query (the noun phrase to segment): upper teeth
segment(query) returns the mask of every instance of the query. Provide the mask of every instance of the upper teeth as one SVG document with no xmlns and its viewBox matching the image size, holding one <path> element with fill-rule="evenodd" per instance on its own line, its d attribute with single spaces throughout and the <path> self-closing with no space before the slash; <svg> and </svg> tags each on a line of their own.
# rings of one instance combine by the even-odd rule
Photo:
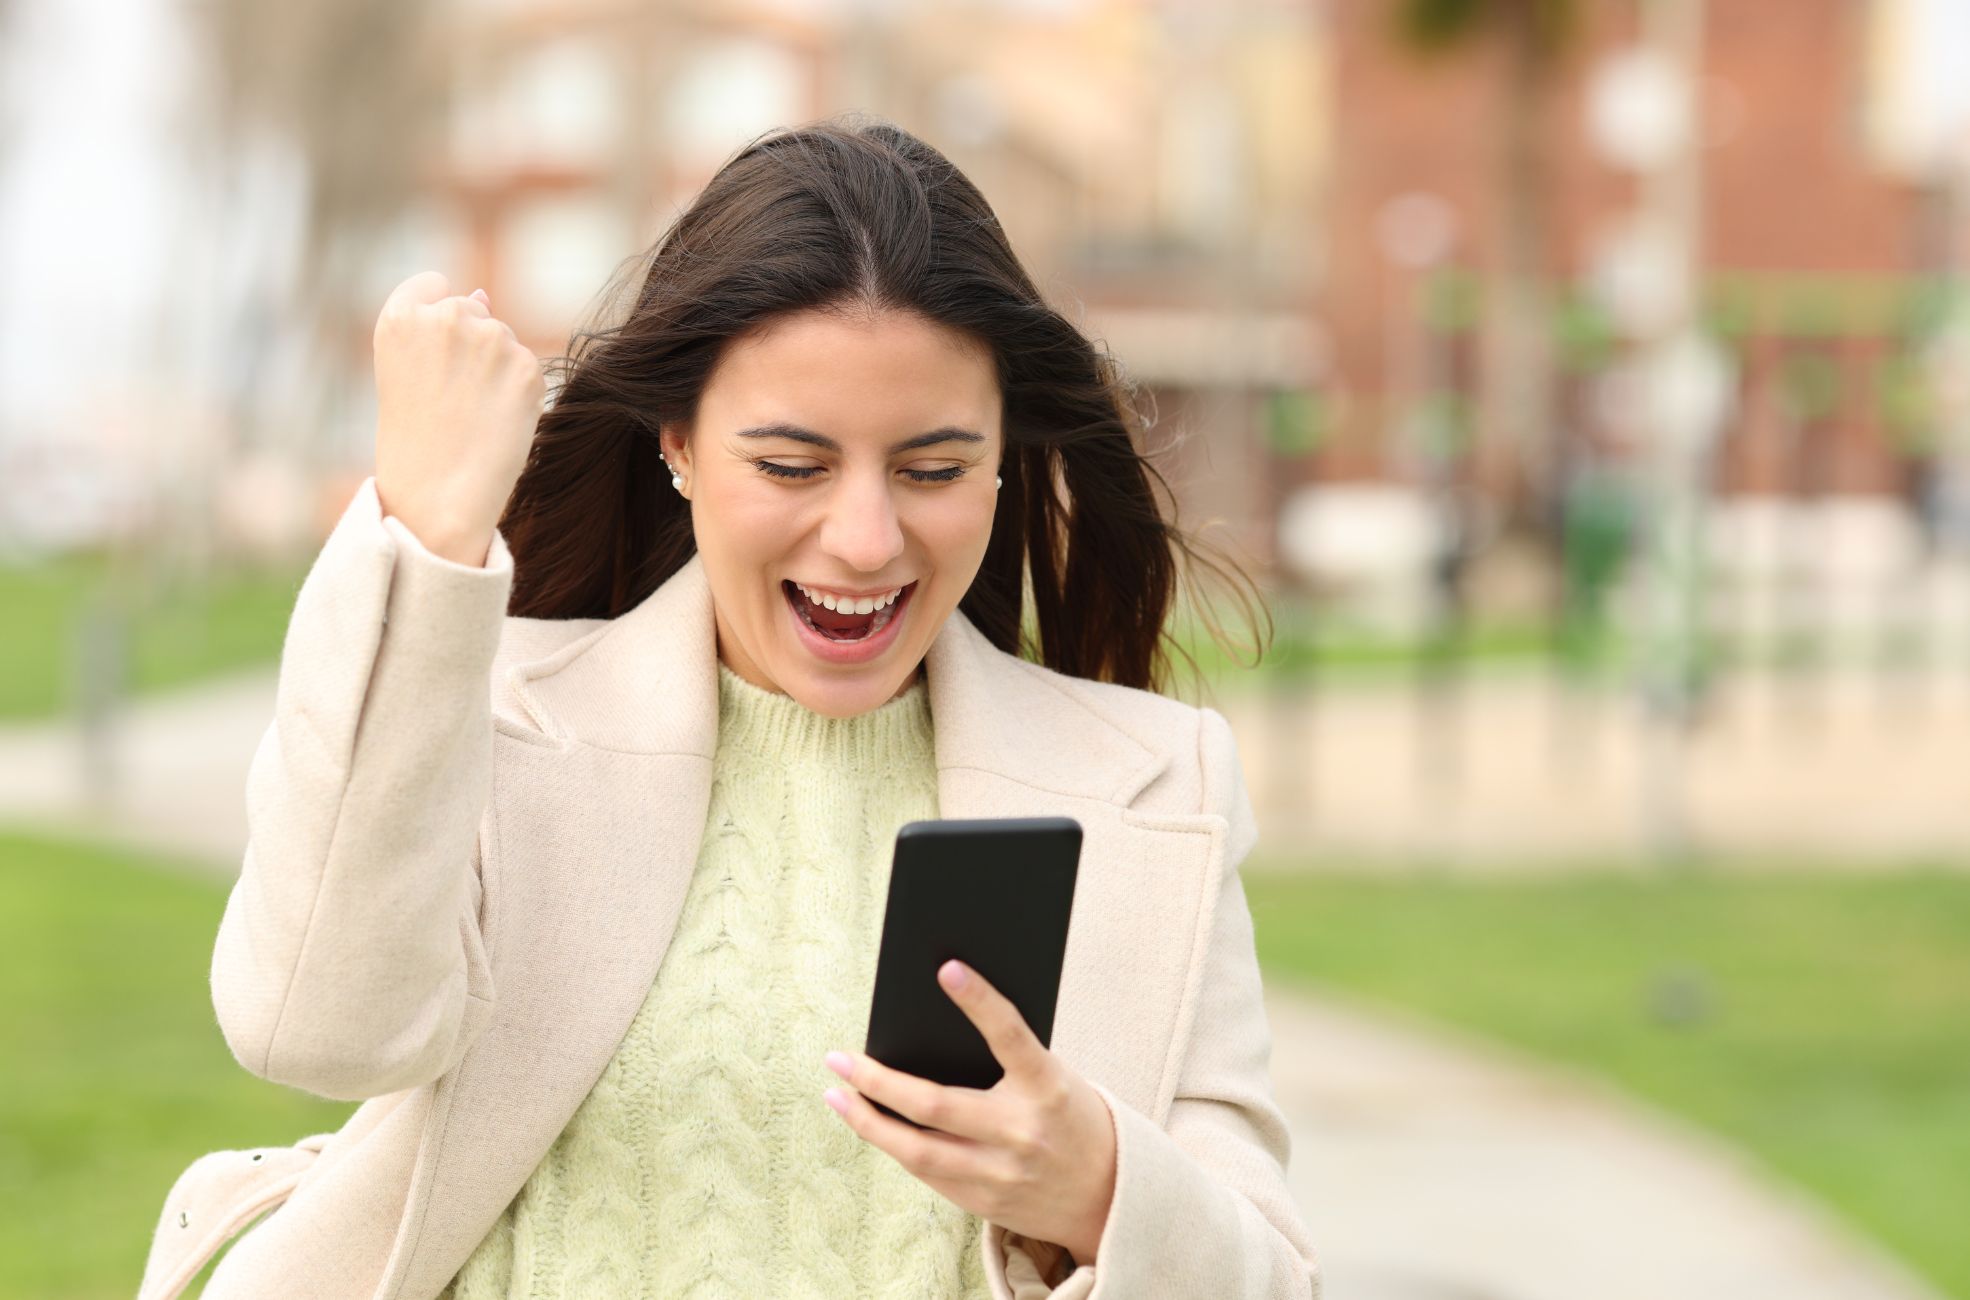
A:
<svg viewBox="0 0 1970 1300">
<path fill-rule="evenodd" d="M 900 587 L 878 595 L 857 598 L 839 597 L 795 582 L 796 587 L 812 602 L 839 613 L 868 614 L 885 607 L 896 599 L 901 591 Z"/>
</svg>

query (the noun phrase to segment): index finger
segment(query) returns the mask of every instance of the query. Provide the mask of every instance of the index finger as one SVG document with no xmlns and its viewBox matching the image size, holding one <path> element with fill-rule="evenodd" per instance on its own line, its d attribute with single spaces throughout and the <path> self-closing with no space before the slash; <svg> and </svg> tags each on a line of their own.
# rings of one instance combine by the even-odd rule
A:
<svg viewBox="0 0 1970 1300">
<path fill-rule="evenodd" d="M 1035 1072 L 1048 1052 L 1016 1006 L 969 964 L 953 959 L 938 971 L 940 984 L 979 1030 L 996 1058 L 1008 1074 Z M 952 989 L 945 971 L 953 967 L 961 969 L 965 976 L 964 987 Z"/>
</svg>

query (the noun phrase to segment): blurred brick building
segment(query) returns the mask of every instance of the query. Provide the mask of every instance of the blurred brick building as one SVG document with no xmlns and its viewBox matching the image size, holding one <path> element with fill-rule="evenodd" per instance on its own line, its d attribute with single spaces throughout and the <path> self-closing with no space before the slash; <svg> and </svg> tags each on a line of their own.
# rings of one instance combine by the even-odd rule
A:
<svg viewBox="0 0 1970 1300">
<path fill-rule="evenodd" d="M 1885 99 L 1900 83 L 1899 0 L 1788 0 L 1783 7 L 1746 0 L 1710 0 L 1704 7 L 1701 83 L 1701 258 L 1710 323 L 1729 339 L 1740 392 L 1715 472 L 1723 492 L 1909 492 L 1925 430 L 1909 401 L 1911 351 L 1923 328 L 1924 286 L 1953 256 L 1940 189 L 1899 164 L 1881 130 Z M 1515 94 L 1532 97 L 1544 162 L 1541 255 L 1556 288 L 1560 359 L 1554 439 L 1604 439 L 1590 372 L 1608 359 L 1586 292 L 1609 240 L 1638 199 L 1635 179 L 1598 155 L 1587 126 L 1590 85 L 1604 59 L 1638 39 L 1636 0 L 1579 5 L 1582 21 L 1545 87 L 1523 85 L 1502 38 L 1425 56 L 1401 39 L 1390 0 L 1328 0 L 1333 105 L 1319 311 L 1333 338 L 1337 411 L 1329 439 L 1296 478 L 1402 477 L 1401 410 L 1426 398 L 1404 366 L 1406 351 L 1431 345 L 1417 272 L 1391 253 L 1387 230 L 1407 202 L 1434 201 L 1453 231 L 1445 262 L 1468 273 L 1478 292 L 1495 283 L 1506 239 L 1504 130 Z M 1497 358 L 1484 348 L 1485 305 L 1445 329 L 1440 383 L 1466 399 L 1478 475 L 1501 480 L 1516 431 L 1499 427 Z"/>
</svg>

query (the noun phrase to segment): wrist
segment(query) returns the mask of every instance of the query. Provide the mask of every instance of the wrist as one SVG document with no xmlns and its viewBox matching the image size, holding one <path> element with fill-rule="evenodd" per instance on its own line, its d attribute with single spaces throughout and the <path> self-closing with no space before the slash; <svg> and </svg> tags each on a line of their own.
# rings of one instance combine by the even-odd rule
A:
<svg viewBox="0 0 1970 1300">
<path fill-rule="evenodd" d="M 427 551 L 439 557 L 467 567 L 483 568 L 489 557 L 494 528 L 399 502 L 386 495 L 379 482 L 378 500 L 383 514 L 397 519 Z"/>
<path fill-rule="evenodd" d="M 1101 1236 L 1105 1228 L 1106 1218 L 1105 1212 L 1102 1220 L 1063 1234 L 1058 1240 L 1058 1247 L 1065 1254 L 1071 1255 L 1074 1264 L 1091 1264 L 1095 1262 L 1098 1252 Z"/>
<path fill-rule="evenodd" d="M 421 544 L 434 555 L 460 565 L 473 568 L 484 568 L 490 555 L 492 531 L 455 534 L 440 533 L 434 538 L 428 538 L 416 529 L 411 529 Z"/>
</svg>

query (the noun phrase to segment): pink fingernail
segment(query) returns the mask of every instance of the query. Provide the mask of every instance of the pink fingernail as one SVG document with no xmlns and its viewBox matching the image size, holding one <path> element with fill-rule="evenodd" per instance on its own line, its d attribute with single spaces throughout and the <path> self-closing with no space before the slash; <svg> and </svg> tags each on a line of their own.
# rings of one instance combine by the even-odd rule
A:
<svg viewBox="0 0 1970 1300">
<path fill-rule="evenodd" d="M 940 975 L 949 989 L 960 989 L 966 984 L 968 976 L 966 967 L 955 959 L 946 962 L 940 970 Z"/>
<path fill-rule="evenodd" d="M 846 1104 L 839 1090 L 831 1088 L 825 1091 L 823 1095 L 828 1105 L 838 1113 L 845 1114 Z"/>
<path fill-rule="evenodd" d="M 852 1070 L 852 1061 L 846 1054 L 839 1051 L 829 1051 L 824 1058 L 829 1068 L 845 1079 L 850 1077 Z"/>
</svg>

